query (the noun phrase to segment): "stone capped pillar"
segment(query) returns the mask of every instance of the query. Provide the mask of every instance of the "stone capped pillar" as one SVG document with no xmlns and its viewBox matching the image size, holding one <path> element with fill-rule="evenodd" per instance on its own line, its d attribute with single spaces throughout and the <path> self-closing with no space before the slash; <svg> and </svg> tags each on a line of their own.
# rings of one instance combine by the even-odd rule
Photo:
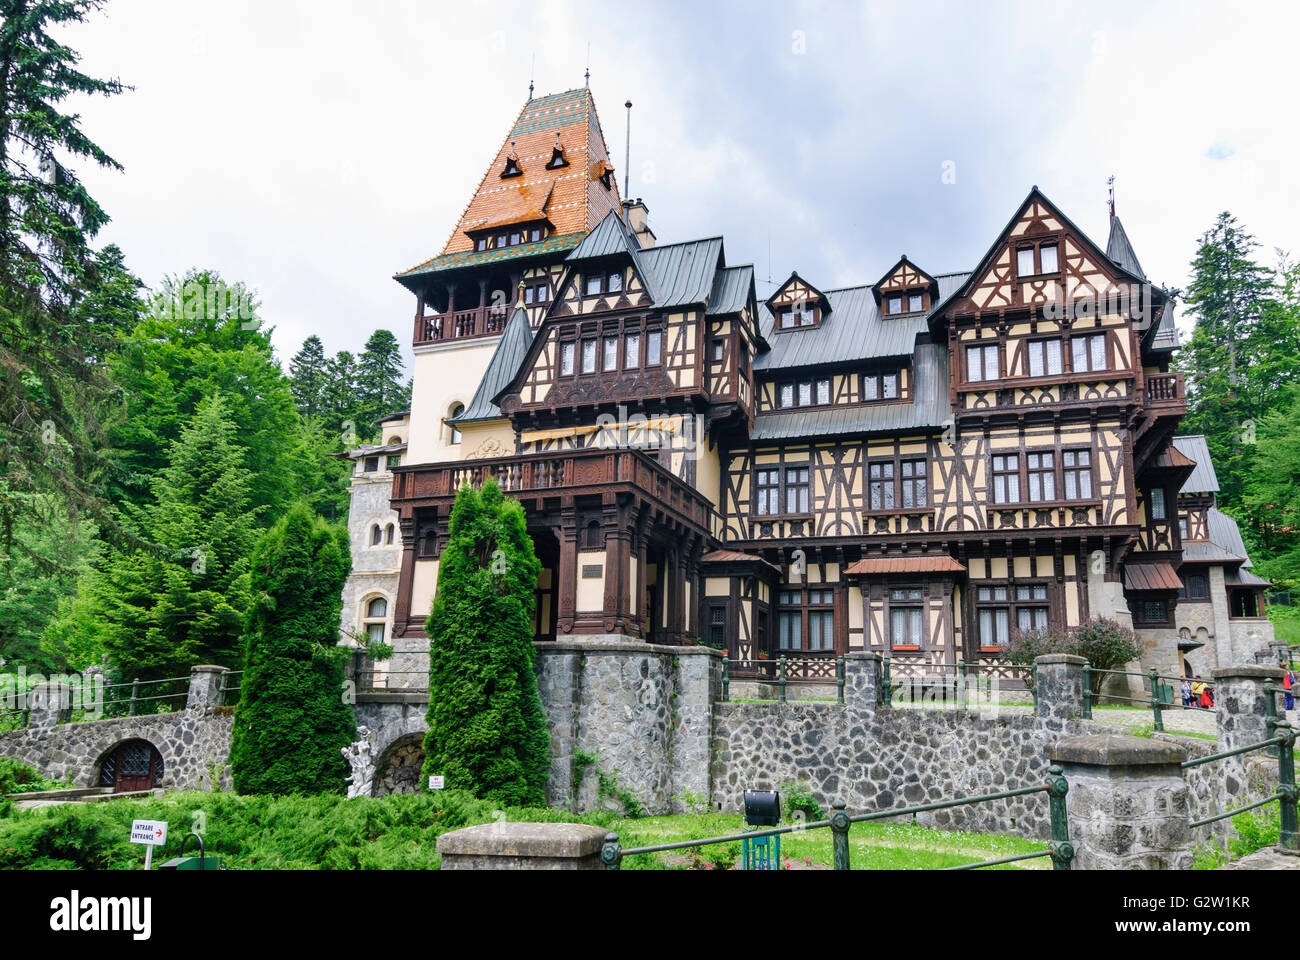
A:
<svg viewBox="0 0 1300 960">
<path fill-rule="evenodd" d="M 1275 717 L 1283 717 L 1281 696 L 1277 694 L 1265 694 L 1264 685 L 1280 686 L 1285 672 L 1279 667 L 1250 664 L 1219 668 L 1213 672 L 1214 697 L 1219 745 L 1220 750 L 1231 750 L 1271 738 L 1274 734 L 1266 725 L 1266 699 L 1271 695 L 1278 710 Z"/>
<path fill-rule="evenodd" d="M 1065 654 L 1051 654 L 1038 657 L 1034 660 L 1035 708 L 1036 719 L 1039 725 L 1052 730 L 1063 730 L 1067 720 L 1082 718 L 1084 714 L 1086 691 L 1084 684 L 1084 668 L 1087 664 L 1086 658 Z"/>
<path fill-rule="evenodd" d="M 845 683 L 844 698 L 846 706 L 862 709 L 876 710 L 881 704 L 881 689 L 883 682 L 883 671 L 881 655 L 873 652 L 854 651 L 844 655 L 845 673 Z"/>
<path fill-rule="evenodd" d="M 573 767 L 577 748 L 578 709 L 580 695 L 582 655 L 572 644 L 544 641 L 535 643 L 536 656 L 535 665 L 541 701 L 547 717 L 550 747 L 550 770 L 547 794 L 548 805 L 576 809 L 576 798 L 573 787 Z"/>
<path fill-rule="evenodd" d="M 436 847 L 441 857 L 441 870 L 492 870 L 515 869 L 542 870 L 604 870 L 600 856 L 607 832 L 605 828 L 580 824 L 558 823 L 492 823 L 469 827 L 445 833 L 437 839 Z"/>
<path fill-rule="evenodd" d="M 187 696 L 186 711 L 208 711 L 221 705 L 221 688 L 223 677 L 228 672 L 226 667 L 214 665 L 201 665 L 192 667 Z"/>
<path fill-rule="evenodd" d="M 679 647 L 675 652 L 674 702 L 671 717 L 671 742 L 672 812 L 689 812 L 689 808 L 680 798 L 688 792 L 701 796 L 709 797 L 713 705 L 721 696 L 722 651 L 707 646 Z"/>
<path fill-rule="evenodd" d="M 1091 735 L 1060 740 L 1048 750 L 1051 761 L 1060 766 L 1068 784 L 1067 805 L 1070 837 L 1075 850 L 1074 869 L 1152 870 L 1189 870 L 1194 860 L 1190 793 L 1181 764 L 1187 755 L 1185 748 L 1166 741 L 1117 735 Z"/>
<path fill-rule="evenodd" d="M 72 706 L 73 689 L 68 683 L 52 682 L 44 682 L 35 686 L 26 694 L 29 713 L 28 726 L 32 728 L 43 728 L 55 726 L 59 721 L 60 714 Z"/>
</svg>

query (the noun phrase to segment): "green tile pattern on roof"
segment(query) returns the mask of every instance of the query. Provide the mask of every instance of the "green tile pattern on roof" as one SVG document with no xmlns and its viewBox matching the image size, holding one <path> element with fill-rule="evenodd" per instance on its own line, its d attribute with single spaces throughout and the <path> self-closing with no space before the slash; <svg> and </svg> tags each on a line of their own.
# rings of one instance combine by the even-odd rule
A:
<svg viewBox="0 0 1300 960">
<path fill-rule="evenodd" d="M 508 260 L 545 253 L 568 250 L 578 246 L 585 234 L 573 233 L 549 237 L 539 242 L 483 251 L 466 251 L 448 254 L 437 257 L 396 275 L 402 277 L 435 272 L 446 269 Z"/>
</svg>

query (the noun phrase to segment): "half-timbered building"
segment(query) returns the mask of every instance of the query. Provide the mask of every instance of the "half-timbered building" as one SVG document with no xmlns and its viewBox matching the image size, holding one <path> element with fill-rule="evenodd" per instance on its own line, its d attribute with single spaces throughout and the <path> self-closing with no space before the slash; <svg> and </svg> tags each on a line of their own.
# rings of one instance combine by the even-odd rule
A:
<svg viewBox="0 0 1300 960">
<path fill-rule="evenodd" d="M 535 638 L 615 638 L 670 644 L 712 643 L 749 662 L 786 655 L 815 662 L 803 676 L 826 675 L 836 654 L 878 650 L 903 670 L 964 661 L 998 667 L 1012 632 L 1106 616 L 1137 625 L 1154 664 L 1179 667 L 1184 649 L 1222 659 L 1247 653 L 1182 630 L 1179 609 L 1198 600 L 1180 572 L 1185 566 L 1237 593 L 1256 592 L 1253 643 L 1271 639 L 1243 550 L 1230 561 L 1196 553 L 1225 522 L 1201 476 L 1214 476 L 1204 445 L 1174 439 L 1185 408 L 1182 376 L 1169 370 L 1177 339 L 1170 297 L 1146 278 L 1117 216 L 1105 246 L 1098 245 L 1034 186 L 970 268 L 955 272 L 907 255 L 857 286 L 830 288 L 795 272 L 760 300 L 752 266 L 729 263 L 722 236 L 659 244 L 641 199 L 621 198 L 592 97 L 585 88 L 527 101 L 440 254 L 396 276 L 415 298 L 413 406 L 393 438 L 402 442 L 400 463 L 384 464 L 399 547 L 386 542 L 386 521 L 353 523 L 358 549 L 391 551 L 383 635 L 412 652 L 422 645 L 455 492 L 491 477 L 523 505 L 543 570 L 536 589 Z M 355 631 L 376 621 L 360 608 L 373 594 L 350 589 L 343 621 Z M 366 463 L 381 450 L 356 457 L 363 489 Z"/>
</svg>

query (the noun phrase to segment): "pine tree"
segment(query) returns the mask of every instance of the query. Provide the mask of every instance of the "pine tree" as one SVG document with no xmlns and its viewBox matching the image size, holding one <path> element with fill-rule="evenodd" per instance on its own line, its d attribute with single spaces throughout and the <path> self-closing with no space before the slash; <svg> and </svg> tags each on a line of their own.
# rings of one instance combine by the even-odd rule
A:
<svg viewBox="0 0 1300 960">
<path fill-rule="evenodd" d="M 409 403 L 409 396 L 404 387 L 402 379 L 403 367 L 400 346 L 391 331 L 379 329 L 371 335 L 358 361 L 357 382 L 361 406 L 361 416 L 368 427 L 379 417 L 405 408 Z"/>
<path fill-rule="evenodd" d="M 305 340 L 301 349 L 290 361 L 290 374 L 293 393 L 300 415 L 304 417 L 319 416 L 324 410 L 323 404 L 327 373 L 327 362 L 322 342 L 318 335 L 311 335 Z"/>
<path fill-rule="evenodd" d="M 235 441 L 237 429 L 221 396 L 205 399 L 169 450 L 168 465 L 153 481 L 154 502 L 137 513 L 140 531 L 150 545 L 146 548 L 114 552 L 78 586 L 90 601 L 68 612 L 94 622 L 55 624 L 54 632 L 75 648 L 79 634 L 93 634 L 123 675 L 145 679 L 182 676 L 196 663 L 214 663 L 237 668 L 242 655 L 242 623 L 248 601 L 248 557 L 256 536 L 255 521 L 249 509 L 249 479 L 241 449 Z"/>
<path fill-rule="evenodd" d="M 350 567 L 346 529 L 328 524 L 299 502 L 260 539 L 252 560 L 252 602 L 247 621 L 245 671 L 241 686 L 241 699 L 235 713 L 230 758 L 235 788 L 239 793 L 342 793 L 350 769 L 341 751 L 356 739 L 355 715 L 343 696 L 343 649 L 337 646 L 342 588 Z"/>
<path fill-rule="evenodd" d="M 93 359 L 105 352 L 100 328 L 75 307 L 97 281 L 96 259 L 89 242 L 109 218 L 64 160 L 70 159 L 117 171 L 121 166 L 82 131 L 78 116 L 59 109 L 67 98 L 83 94 L 116 95 L 124 89 L 118 81 L 96 79 L 77 69 L 77 52 L 51 37 L 50 28 L 82 22 L 100 3 L 45 0 L 0 0 L 0 474 L 10 482 L 0 493 L 0 579 L 7 579 L 15 538 L 15 518 L 25 495 L 40 491 L 62 498 L 73 512 L 87 510 L 105 522 L 109 515 L 90 476 L 99 464 L 100 428 L 92 407 L 109 392 L 109 384 Z"/>
<path fill-rule="evenodd" d="M 536 583 L 540 568 L 520 504 L 505 499 L 496 483 L 490 479 L 480 492 L 466 486 L 458 493 L 452 510 L 448 543 L 441 557 L 437 594 L 426 626 L 430 642 L 430 701 L 424 775 L 444 775 L 448 787 L 463 788 L 499 804 L 544 805 L 549 765 L 549 738 L 535 676 L 532 622 Z"/>
<path fill-rule="evenodd" d="M 341 350 L 328 361 L 323 403 L 325 412 L 324 423 L 327 430 L 341 436 L 351 434 L 363 440 L 367 432 L 359 418 L 362 413 L 357 380 L 357 370 L 354 356 L 349 351 Z M 357 440 L 350 438 L 341 441 L 346 445 L 353 445 Z"/>
</svg>

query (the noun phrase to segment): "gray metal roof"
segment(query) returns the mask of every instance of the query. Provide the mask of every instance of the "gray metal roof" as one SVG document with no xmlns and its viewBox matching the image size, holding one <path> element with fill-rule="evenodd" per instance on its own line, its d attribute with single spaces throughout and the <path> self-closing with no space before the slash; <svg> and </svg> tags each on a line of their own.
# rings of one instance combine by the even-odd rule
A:
<svg viewBox="0 0 1300 960">
<path fill-rule="evenodd" d="M 1229 585 L 1246 586 L 1271 586 L 1272 582 L 1262 578 L 1244 567 L 1225 571 L 1225 583 Z"/>
<path fill-rule="evenodd" d="M 754 276 L 752 264 L 725 268 L 717 272 L 705 315 L 714 315 L 738 313 L 743 310 L 751 294 L 754 284 Z"/>
<path fill-rule="evenodd" d="M 912 402 L 871 404 L 820 411 L 798 411 L 757 416 L 752 437 L 754 442 L 823 436 L 846 435 L 941 427 L 951 416 L 948 382 L 949 368 L 947 346 L 924 343 L 915 346 L 914 362 L 915 388 Z"/>
<path fill-rule="evenodd" d="M 1182 541 L 1184 563 L 1241 563 L 1251 566 L 1236 522 L 1217 508 L 1211 507 L 1208 511 L 1208 541 Z"/>
<path fill-rule="evenodd" d="M 526 310 L 517 307 L 510 316 L 497 347 L 471 402 L 463 413 L 449 422 L 460 423 L 481 420 L 497 419 L 505 416 L 493 400 L 513 379 L 531 346 L 533 334 Z"/>
<path fill-rule="evenodd" d="M 600 222 L 566 258 L 566 262 L 573 262 L 585 259 L 625 254 L 632 260 L 634 268 L 640 277 L 653 301 L 658 305 L 662 297 L 657 280 L 642 259 L 639 243 L 635 236 L 615 211 L 611 210 Z"/>
<path fill-rule="evenodd" d="M 864 286 L 824 291 L 832 311 L 815 326 L 779 332 L 775 328 L 775 320 L 767 306 L 760 307 L 760 329 L 772 349 L 756 358 L 754 365 L 758 372 L 912 354 L 915 348 L 917 335 L 928 332 L 927 314 L 919 313 L 887 318 L 881 317 L 871 286 Z M 969 273 L 937 275 L 941 301 L 962 285 Z"/>
<path fill-rule="evenodd" d="M 1172 443 L 1177 450 L 1196 463 L 1196 467 L 1181 488 L 1182 493 L 1215 493 L 1220 489 L 1215 470 L 1206 440 L 1204 435 L 1175 436 Z"/>
<path fill-rule="evenodd" d="M 1167 300 L 1158 323 L 1156 331 L 1151 342 L 1152 349 L 1171 350 L 1180 346 L 1176 325 L 1175 314 L 1175 302 L 1172 297 Z"/>
<path fill-rule="evenodd" d="M 679 306 L 707 302 L 714 288 L 717 273 L 723 265 L 723 244 L 721 236 L 642 249 L 636 254 L 647 273 L 652 276 L 655 289 L 653 294 L 655 308 Z"/>
<path fill-rule="evenodd" d="M 1147 276 L 1142 269 L 1126 233 L 1118 216 L 1112 216 L 1106 254 L 1108 258 L 1131 273 L 1145 280 Z"/>
</svg>

